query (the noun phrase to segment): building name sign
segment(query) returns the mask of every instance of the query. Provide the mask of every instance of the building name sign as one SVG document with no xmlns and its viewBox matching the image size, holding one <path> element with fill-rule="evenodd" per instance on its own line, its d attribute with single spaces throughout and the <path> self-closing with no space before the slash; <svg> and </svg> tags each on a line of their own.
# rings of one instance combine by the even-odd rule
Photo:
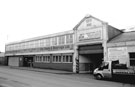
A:
<svg viewBox="0 0 135 87">
<path fill-rule="evenodd" d="M 89 29 L 81 30 L 77 32 L 78 41 L 89 40 L 98 39 L 102 39 L 102 28 L 96 28 L 94 29 Z"/>
</svg>

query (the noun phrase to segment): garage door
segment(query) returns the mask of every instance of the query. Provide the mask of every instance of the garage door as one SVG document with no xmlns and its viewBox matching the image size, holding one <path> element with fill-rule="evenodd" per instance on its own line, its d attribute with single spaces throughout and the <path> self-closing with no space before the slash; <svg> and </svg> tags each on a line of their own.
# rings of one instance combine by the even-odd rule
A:
<svg viewBox="0 0 135 87">
<path fill-rule="evenodd" d="M 99 45 L 94 45 L 84 46 L 80 46 L 79 49 L 79 54 L 92 54 L 103 53 L 103 48 L 101 44 L 97 44 Z"/>
<path fill-rule="evenodd" d="M 10 66 L 19 66 L 19 57 L 9 57 L 8 64 Z"/>
</svg>

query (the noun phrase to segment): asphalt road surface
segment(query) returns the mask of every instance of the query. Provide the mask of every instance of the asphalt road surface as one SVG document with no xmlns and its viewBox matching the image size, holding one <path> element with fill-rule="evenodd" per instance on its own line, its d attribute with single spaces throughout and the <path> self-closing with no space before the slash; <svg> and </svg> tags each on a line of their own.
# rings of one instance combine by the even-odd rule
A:
<svg viewBox="0 0 135 87">
<path fill-rule="evenodd" d="M 117 82 L 109 81 L 95 80 L 92 76 L 86 75 L 82 74 L 84 75 L 74 74 L 55 74 L 40 72 L 29 71 L 25 70 L 13 69 L 5 67 L 0 67 L 0 87 L 135 87 L 135 85 L 131 84 Z"/>
</svg>

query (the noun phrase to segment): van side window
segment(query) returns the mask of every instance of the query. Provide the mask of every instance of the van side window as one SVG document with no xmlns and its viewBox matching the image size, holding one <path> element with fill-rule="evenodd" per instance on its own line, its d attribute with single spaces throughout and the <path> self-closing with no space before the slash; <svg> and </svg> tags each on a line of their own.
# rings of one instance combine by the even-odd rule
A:
<svg viewBox="0 0 135 87">
<path fill-rule="evenodd" d="M 108 69 L 109 63 L 105 63 L 105 66 L 102 68 L 107 69 Z"/>
</svg>

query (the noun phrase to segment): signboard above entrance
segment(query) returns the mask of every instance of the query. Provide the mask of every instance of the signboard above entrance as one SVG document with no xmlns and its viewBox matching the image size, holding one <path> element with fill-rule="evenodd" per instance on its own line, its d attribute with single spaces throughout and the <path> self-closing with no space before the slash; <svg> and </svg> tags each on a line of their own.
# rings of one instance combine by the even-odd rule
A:
<svg viewBox="0 0 135 87">
<path fill-rule="evenodd" d="M 88 40 L 101 39 L 102 39 L 102 28 L 96 28 L 94 29 L 87 29 L 78 31 L 77 34 L 78 41 Z"/>
</svg>

